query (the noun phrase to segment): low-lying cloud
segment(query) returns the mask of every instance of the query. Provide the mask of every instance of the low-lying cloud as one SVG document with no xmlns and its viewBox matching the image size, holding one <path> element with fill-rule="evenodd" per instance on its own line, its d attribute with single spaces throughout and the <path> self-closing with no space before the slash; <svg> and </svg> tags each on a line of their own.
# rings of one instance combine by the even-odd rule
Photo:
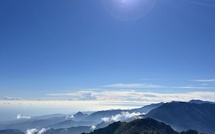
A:
<svg viewBox="0 0 215 134">
<path fill-rule="evenodd" d="M 142 118 L 139 116 L 143 114 L 142 113 L 136 112 L 131 113 L 127 112 L 121 112 L 123 113 L 119 114 L 109 117 L 105 117 L 101 119 L 103 122 L 113 122 L 120 121 L 124 121 L 131 118 Z"/>
<path fill-rule="evenodd" d="M 28 129 L 26 132 L 26 134 L 35 134 L 38 130 L 35 128 L 31 129 Z"/>
<path fill-rule="evenodd" d="M 18 114 L 16 118 L 17 119 L 30 119 L 31 117 L 30 116 L 26 116 L 19 114 Z"/>
<path fill-rule="evenodd" d="M 72 115 L 68 115 L 64 118 L 67 120 L 72 119 L 74 119 L 74 116 Z"/>
<path fill-rule="evenodd" d="M 42 134 L 46 132 L 48 130 L 44 128 L 43 128 L 39 130 L 35 128 L 31 129 L 26 130 L 26 134 Z"/>
<path fill-rule="evenodd" d="M 90 130 L 93 131 L 97 128 L 96 127 L 94 124 L 93 126 L 91 126 Z"/>
</svg>

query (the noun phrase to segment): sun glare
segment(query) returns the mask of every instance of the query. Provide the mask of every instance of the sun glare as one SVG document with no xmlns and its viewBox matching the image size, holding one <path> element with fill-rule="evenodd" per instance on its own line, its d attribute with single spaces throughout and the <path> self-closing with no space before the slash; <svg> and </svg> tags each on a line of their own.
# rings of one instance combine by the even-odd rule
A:
<svg viewBox="0 0 215 134">
<path fill-rule="evenodd" d="M 150 10 L 151 10 L 154 5 L 156 1 L 157 0 L 102 0 L 103 5 L 109 14 L 115 18 L 122 20 L 128 21 L 130 20 L 134 20 L 138 19 L 142 17 Z"/>
</svg>

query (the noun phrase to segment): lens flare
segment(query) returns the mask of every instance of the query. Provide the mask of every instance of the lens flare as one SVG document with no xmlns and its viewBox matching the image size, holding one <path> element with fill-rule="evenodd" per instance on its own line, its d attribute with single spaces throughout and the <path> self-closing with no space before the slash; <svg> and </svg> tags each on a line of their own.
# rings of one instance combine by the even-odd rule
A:
<svg viewBox="0 0 215 134">
<path fill-rule="evenodd" d="M 155 4 L 157 0 L 102 0 L 102 3 L 104 7 L 109 14 L 115 18 L 126 21 L 134 20 L 138 19 L 142 17 L 151 10 L 154 5 Z"/>
</svg>

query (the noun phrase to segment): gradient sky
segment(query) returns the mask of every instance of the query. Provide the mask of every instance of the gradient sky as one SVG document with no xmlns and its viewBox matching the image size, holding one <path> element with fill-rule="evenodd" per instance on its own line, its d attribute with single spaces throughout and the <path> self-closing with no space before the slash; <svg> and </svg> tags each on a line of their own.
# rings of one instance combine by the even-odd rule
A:
<svg viewBox="0 0 215 134">
<path fill-rule="evenodd" d="M 215 23 L 215 1 L 209 0 L 157 0 L 153 6 L 139 18 L 124 20 L 118 10 L 108 11 L 109 6 L 106 0 L 73 0 L 0 0 L 0 97 L 8 96 L 19 97 L 28 99 L 45 98 L 57 93 L 65 93 L 78 92 L 84 90 L 116 91 L 121 90 L 132 90 L 161 93 L 165 92 L 178 93 L 190 91 L 191 92 L 215 92 Z M 130 5 L 129 0 L 123 0 L 121 4 L 128 1 Z M 144 5 L 143 8 L 150 8 Z M 126 14 L 131 11 L 125 11 Z"/>
</svg>

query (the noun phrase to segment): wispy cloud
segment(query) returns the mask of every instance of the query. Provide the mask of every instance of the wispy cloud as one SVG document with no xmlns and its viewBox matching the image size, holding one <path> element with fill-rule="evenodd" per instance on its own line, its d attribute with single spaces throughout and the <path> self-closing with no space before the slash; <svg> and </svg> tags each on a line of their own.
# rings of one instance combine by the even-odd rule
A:
<svg viewBox="0 0 215 134">
<path fill-rule="evenodd" d="M 215 79 L 203 79 L 199 80 L 194 80 L 192 81 L 199 82 L 215 82 Z"/>
<path fill-rule="evenodd" d="M 164 88 L 164 86 L 152 84 L 142 83 L 127 84 L 123 83 L 115 83 L 117 84 L 112 84 L 103 86 L 101 87 L 115 88 L 125 88 L 129 89 L 134 88 L 149 88 L 147 89 L 156 88 Z"/>
<path fill-rule="evenodd" d="M 147 81 L 159 81 L 161 79 L 147 79 L 145 78 L 140 80 Z"/>
<path fill-rule="evenodd" d="M 201 1 L 191 0 L 183 0 L 191 4 L 202 6 L 207 7 L 215 8 L 215 3 L 213 2 L 214 3 L 209 3 L 204 0 L 203 0 L 200 2 Z M 212 1 L 211 0 L 211 2 L 212 2 Z"/>
<path fill-rule="evenodd" d="M 149 92 L 145 92 L 130 90 L 125 90 L 123 91 L 79 91 L 71 93 L 50 94 L 46 94 L 49 96 L 60 97 L 58 96 L 70 98 L 72 100 L 84 100 L 82 99 L 87 100 L 106 101 L 142 101 L 150 103 L 159 102 L 169 102 L 174 100 L 175 101 L 188 101 L 192 99 L 199 99 L 211 101 L 215 101 L 214 95 L 215 97 L 215 92 L 194 92 L 174 93 L 163 93 Z M 86 92 L 91 95 L 87 95 L 91 97 L 87 98 L 86 94 L 85 96 Z M 75 98 L 72 97 L 76 96 L 75 97 Z"/>
<path fill-rule="evenodd" d="M 170 88 L 174 88 L 185 89 L 215 89 L 215 87 L 209 87 L 206 85 L 202 86 L 184 86 L 172 87 Z"/>
</svg>

